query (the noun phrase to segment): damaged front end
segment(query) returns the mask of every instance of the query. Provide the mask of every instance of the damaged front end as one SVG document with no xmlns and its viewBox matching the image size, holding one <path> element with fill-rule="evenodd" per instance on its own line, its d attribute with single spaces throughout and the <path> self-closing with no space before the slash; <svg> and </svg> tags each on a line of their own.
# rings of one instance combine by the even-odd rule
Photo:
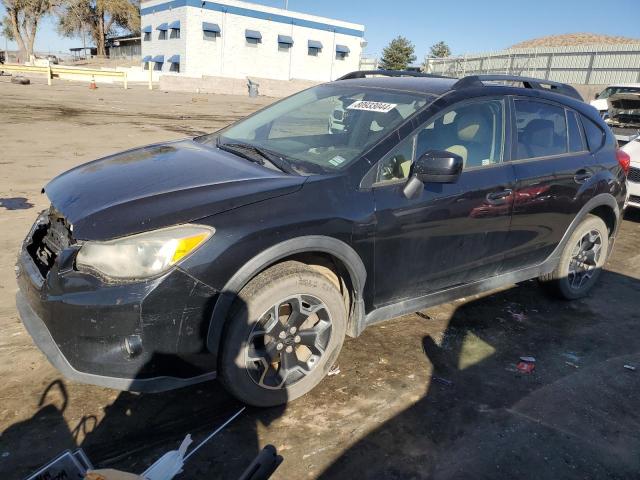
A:
<svg viewBox="0 0 640 480">
<path fill-rule="evenodd" d="M 625 143 L 631 141 L 640 134 L 640 93 L 619 93 L 610 96 L 607 100 L 608 102 L 608 117 L 606 121 L 613 131 L 618 141 Z"/>
<path fill-rule="evenodd" d="M 16 267 L 19 290 L 15 299 L 21 319 L 36 343 L 54 366 L 70 379 L 124 390 L 145 391 L 162 391 L 187 385 L 215 377 L 215 358 L 206 348 L 206 333 L 218 292 L 175 267 L 154 278 L 130 282 L 113 281 L 75 267 L 78 254 L 85 242 L 74 239 L 72 226 L 59 211 L 52 207 L 40 214 L 23 243 Z"/>
</svg>

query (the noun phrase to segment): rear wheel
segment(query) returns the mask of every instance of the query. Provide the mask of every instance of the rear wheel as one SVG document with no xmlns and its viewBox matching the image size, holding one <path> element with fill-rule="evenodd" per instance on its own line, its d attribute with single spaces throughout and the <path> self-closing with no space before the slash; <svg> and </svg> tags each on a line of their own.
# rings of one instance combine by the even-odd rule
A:
<svg viewBox="0 0 640 480">
<path fill-rule="evenodd" d="M 224 333 L 220 363 L 220 378 L 227 389 L 241 401 L 257 406 L 270 406 L 282 404 L 304 395 L 318 384 L 329 370 L 339 354 L 345 335 L 347 316 L 343 296 L 328 278 L 298 262 L 285 262 L 269 269 L 257 276 L 241 291 L 233 308 Z"/>
<path fill-rule="evenodd" d="M 557 296 L 569 300 L 584 297 L 589 292 L 596 282 L 606 261 L 609 244 L 608 230 L 603 220 L 597 216 L 589 215 L 576 229 L 565 246 L 559 262 L 555 270 L 549 274 L 540 277 L 540 282 L 553 293 Z"/>
</svg>

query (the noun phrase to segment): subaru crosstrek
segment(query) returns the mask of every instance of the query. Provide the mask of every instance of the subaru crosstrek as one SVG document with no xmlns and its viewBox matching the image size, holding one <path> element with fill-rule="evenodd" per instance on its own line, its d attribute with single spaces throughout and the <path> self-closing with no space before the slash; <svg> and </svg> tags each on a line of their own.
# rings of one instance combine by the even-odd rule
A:
<svg viewBox="0 0 640 480">
<path fill-rule="evenodd" d="M 582 102 L 577 92 L 567 85 L 517 77 L 475 76 L 459 80 L 400 72 L 355 72 L 340 80 L 314 87 L 276 103 L 216 133 L 191 139 L 147 146 L 86 163 L 58 176 L 44 187 L 52 206 L 40 215 L 25 240 L 19 257 L 17 306 L 24 325 L 51 363 L 72 380 L 137 391 L 162 391 L 218 377 L 232 394 L 251 405 L 277 405 L 305 394 L 321 381 L 338 357 L 345 335 L 356 337 L 369 325 L 449 300 L 533 278 L 566 299 L 581 298 L 592 288 L 611 250 L 624 207 L 629 156 L 618 150 L 612 133 L 594 108 Z M 336 108 L 343 112 L 340 129 L 329 128 Z"/>
</svg>

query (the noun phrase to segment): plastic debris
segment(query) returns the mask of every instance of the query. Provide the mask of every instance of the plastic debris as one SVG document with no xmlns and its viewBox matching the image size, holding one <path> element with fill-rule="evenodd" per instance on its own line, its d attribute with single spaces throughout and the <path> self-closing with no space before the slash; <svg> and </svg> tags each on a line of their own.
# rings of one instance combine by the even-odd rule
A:
<svg viewBox="0 0 640 480">
<path fill-rule="evenodd" d="M 565 352 L 567 353 L 563 353 L 562 356 L 571 362 L 572 362 L 576 363 L 580 361 L 580 357 L 573 352 Z"/>
<path fill-rule="evenodd" d="M 521 356 L 520 359 L 523 362 L 531 363 L 535 363 L 536 361 L 536 359 L 534 357 L 530 356 Z"/>
<path fill-rule="evenodd" d="M 631 371 L 636 371 L 636 367 L 628 364 L 626 364 L 625 363 L 624 368 Z"/>
<path fill-rule="evenodd" d="M 536 368 L 536 364 L 533 362 L 526 362 L 521 360 L 516 366 L 519 372 L 520 372 L 528 374 L 533 373 L 533 372 Z"/>
<path fill-rule="evenodd" d="M 178 450 L 174 450 L 166 453 L 145 471 L 141 476 L 146 480 L 170 480 L 182 470 L 184 463 L 186 451 L 189 446 L 192 442 L 191 435 L 187 433 Z"/>
<path fill-rule="evenodd" d="M 433 381 L 441 384 L 447 386 L 452 386 L 453 384 L 453 382 L 447 379 L 440 377 L 432 377 L 432 379 Z"/>
<path fill-rule="evenodd" d="M 576 369 L 580 368 L 579 367 L 578 365 L 572 362 L 566 361 L 565 362 L 566 365 Z"/>
<path fill-rule="evenodd" d="M 331 368 L 327 374 L 327 376 L 332 376 L 340 374 L 341 372 L 339 365 L 336 364 Z"/>
</svg>

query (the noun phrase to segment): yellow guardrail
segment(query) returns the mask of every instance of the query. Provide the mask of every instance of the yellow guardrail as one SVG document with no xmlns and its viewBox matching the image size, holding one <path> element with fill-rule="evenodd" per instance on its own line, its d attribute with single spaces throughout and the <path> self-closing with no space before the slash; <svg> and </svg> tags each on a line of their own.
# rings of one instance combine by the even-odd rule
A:
<svg viewBox="0 0 640 480">
<path fill-rule="evenodd" d="M 106 77 L 121 78 L 125 89 L 128 87 L 127 76 L 127 72 L 91 69 L 77 68 L 61 67 L 56 65 L 42 66 L 34 66 L 15 64 L 0 64 L 0 70 L 9 72 L 28 73 L 41 73 L 47 75 L 47 84 L 51 86 L 53 75 L 74 75 L 96 77 Z"/>
</svg>

